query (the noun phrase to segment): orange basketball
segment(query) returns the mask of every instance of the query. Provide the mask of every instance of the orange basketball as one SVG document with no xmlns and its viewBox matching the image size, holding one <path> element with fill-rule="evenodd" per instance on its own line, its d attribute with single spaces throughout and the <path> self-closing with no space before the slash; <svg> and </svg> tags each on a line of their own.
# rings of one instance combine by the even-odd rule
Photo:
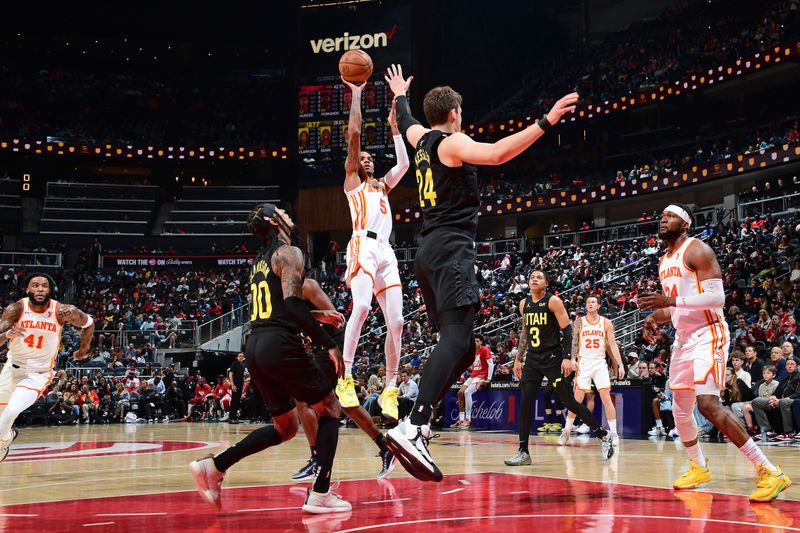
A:
<svg viewBox="0 0 800 533">
<path fill-rule="evenodd" d="M 366 81 L 372 75 L 373 69 L 373 63 L 369 55 L 361 49 L 346 51 L 341 57 L 339 61 L 339 72 L 346 81 L 356 84 Z"/>
</svg>

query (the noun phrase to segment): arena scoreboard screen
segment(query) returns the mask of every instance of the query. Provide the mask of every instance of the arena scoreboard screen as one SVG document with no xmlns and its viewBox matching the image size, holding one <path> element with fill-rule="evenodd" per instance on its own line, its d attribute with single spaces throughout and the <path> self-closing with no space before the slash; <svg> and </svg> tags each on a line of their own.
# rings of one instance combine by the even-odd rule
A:
<svg viewBox="0 0 800 533">
<path fill-rule="evenodd" d="M 354 10 L 307 10 L 302 14 L 298 48 L 300 52 L 299 63 L 301 67 L 297 97 L 298 118 L 296 144 L 300 159 L 308 161 L 343 160 L 346 155 L 348 120 L 352 92 L 339 80 L 338 61 L 342 54 L 348 49 L 362 49 L 371 56 L 375 71 L 362 92 L 362 121 L 361 144 L 363 149 L 377 152 L 392 149 L 392 138 L 387 120 L 392 99 L 391 93 L 383 78 L 384 71 L 392 62 L 410 66 L 411 46 L 408 7 L 387 7 L 364 6 Z"/>
</svg>

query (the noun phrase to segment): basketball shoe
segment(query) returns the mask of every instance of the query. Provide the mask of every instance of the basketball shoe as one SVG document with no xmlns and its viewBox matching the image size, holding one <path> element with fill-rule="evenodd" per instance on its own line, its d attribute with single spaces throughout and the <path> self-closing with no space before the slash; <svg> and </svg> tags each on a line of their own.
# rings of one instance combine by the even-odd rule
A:
<svg viewBox="0 0 800 533">
<path fill-rule="evenodd" d="M 18 430 L 12 427 L 11 434 L 11 439 L 7 440 L 0 441 L 0 463 L 3 462 L 9 453 L 11 443 L 17 438 L 18 434 Z"/>
<path fill-rule="evenodd" d="M 423 481 L 431 481 L 440 482 L 443 478 L 443 474 L 433 460 L 428 450 L 428 444 L 432 436 L 429 425 L 418 426 L 411 424 L 410 420 L 405 419 L 386 434 L 386 444 L 408 472 L 414 477 Z"/>
<path fill-rule="evenodd" d="M 571 433 L 570 429 L 564 428 L 558 438 L 557 442 L 559 446 L 563 446 L 567 445 L 571 437 Z"/>
<path fill-rule="evenodd" d="M 343 407 L 357 407 L 359 404 L 358 398 L 355 389 L 352 375 L 346 375 L 345 378 L 338 379 L 336 389 L 335 391 L 338 398 Z"/>
<path fill-rule="evenodd" d="M 377 479 L 383 479 L 389 476 L 393 470 L 396 464 L 397 460 L 395 456 L 390 450 L 387 449 L 379 453 L 381 459 L 382 465 L 381 469 L 377 476 Z"/>
<path fill-rule="evenodd" d="M 504 464 L 508 466 L 519 466 L 530 465 L 532 464 L 531 457 L 528 453 L 520 450 L 515 455 L 510 458 L 504 460 Z"/>
<path fill-rule="evenodd" d="M 614 444 L 612 438 L 609 433 L 606 437 L 601 440 L 601 455 L 604 461 L 612 458 L 615 452 Z"/>
<path fill-rule="evenodd" d="M 711 482 L 712 476 L 708 467 L 708 460 L 706 457 L 706 463 L 704 467 L 699 465 L 690 459 L 689 462 L 690 468 L 672 484 L 675 490 L 688 490 L 695 489 L 706 483 Z"/>
<path fill-rule="evenodd" d="M 312 481 L 315 477 L 315 469 L 317 465 L 316 457 L 311 456 L 308 461 L 306 465 L 300 469 L 294 474 L 291 477 L 292 481 L 297 482 L 303 482 Z"/>
<path fill-rule="evenodd" d="M 378 405 L 381 407 L 383 415 L 393 420 L 398 420 L 398 395 L 399 389 L 396 387 L 386 387 L 382 392 L 378 398 Z"/>
<path fill-rule="evenodd" d="M 763 465 L 759 465 L 757 472 L 757 486 L 755 491 L 751 494 L 749 498 L 751 502 L 768 502 L 773 500 L 784 490 L 789 487 L 792 483 L 788 476 L 784 473 L 780 467 L 776 465 L 777 471 L 773 472 Z"/>
<path fill-rule="evenodd" d="M 578 434 L 587 434 L 591 432 L 590 428 L 587 424 L 583 423 L 576 430 Z"/>
<path fill-rule="evenodd" d="M 216 467 L 213 460 L 213 454 L 210 454 L 205 457 L 190 463 L 190 469 L 199 493 L 202 499 L 219 510 L 221 509 L 221 484 L 224 478 L 225 472 L 219 472 Z"/>
<path fill-rule="evenodd" d="M 344 500 L 337 494 L 330 490 L 324 494 L 316 493 L 309 487 L 302 509 L 305 512 L 313 514 L 338 513 L 351 511 L 352 507 L 350 503 Z"/>
<path fill-rule="evenodd" d="M 546 422 L 541 426 L 538 428 L 538 432 L 542 432 L 545 433 L 550 432 L 551 426 L 551 424 Z"/>
</svg>

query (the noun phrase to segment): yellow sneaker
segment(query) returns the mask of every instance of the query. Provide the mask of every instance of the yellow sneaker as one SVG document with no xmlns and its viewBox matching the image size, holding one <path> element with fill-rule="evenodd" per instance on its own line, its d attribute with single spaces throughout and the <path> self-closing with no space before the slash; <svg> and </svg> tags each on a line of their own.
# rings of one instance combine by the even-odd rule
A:
<svg viewBox="0 0 800 533">
<path fill-rule="evenodd" d="M 379 405 L 382 409 L 382 414 L 388 418 L 394 420 L 398 420 L 398 395 L 399 389 L 396 387 L 386 387 L 377 400 Z"/>
<path fill-rule="evenodd" d="M 750 495 L 749 500 L 752 502 L 768 502 L 774 500 L 780 493 L 791 485 L 791 480 L 784 473 L 780 467 L 776 465 L 777 471 L 775 472 L 769 470 L 763 465 L 759 465 L 757 472 L 757 486 L 755 491 Z"/>
<path fill-rule="evenodd" d="M 679 478 L 673 483 L 673 488 L 676 490 L 688 490 L 695 489 L 708 482 L 711 481 L 712 477 L 708 467 L 708 460 L 707 458 L 705 467 L 702 467 L 690 459 L 689 462 L 690 468 Z"/>
<path fill-rule="evenodd" d="M 343 407 L 357 407 L 359 404 L 358 398 L 356 394 L 352 375 L 348 375 L 343 378 L 338 379 L 335 392 L 340 402 Z"/>
</svg>

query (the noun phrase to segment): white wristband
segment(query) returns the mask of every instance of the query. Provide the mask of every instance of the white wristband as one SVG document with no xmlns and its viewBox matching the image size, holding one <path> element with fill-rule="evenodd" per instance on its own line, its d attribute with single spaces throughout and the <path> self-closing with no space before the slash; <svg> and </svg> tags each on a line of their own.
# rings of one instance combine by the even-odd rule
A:
<svg viewBox="0 0 800 533">
<path fill-rule="evenodd" d="M 81 325 L 81 329 L 85 329 L 89 327 L 94 323 L 93 319 L 91 315 L 87 315 L 87 321 L 82 327 Z"/>
</svg>

